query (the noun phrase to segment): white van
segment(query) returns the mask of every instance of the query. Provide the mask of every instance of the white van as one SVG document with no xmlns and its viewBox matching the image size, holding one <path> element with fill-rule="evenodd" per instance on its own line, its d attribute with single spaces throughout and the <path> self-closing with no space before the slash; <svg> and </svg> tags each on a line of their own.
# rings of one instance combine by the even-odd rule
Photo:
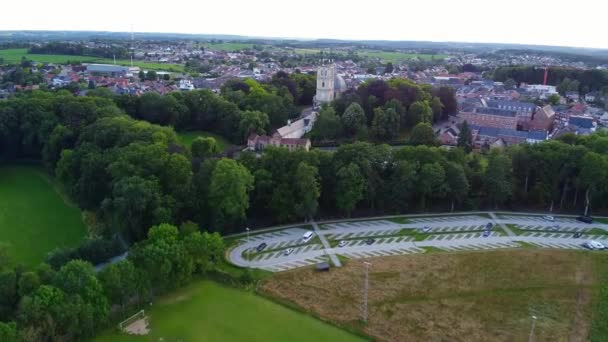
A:
<svg viewBox="0 0 608 342">
<path fill-rule="evenodd" d="M 306 243 L 311 240 L 314 235 L 313 231 L 307 231 L 302 237 L 302 242 L 305 243 Z"/>
</svg>

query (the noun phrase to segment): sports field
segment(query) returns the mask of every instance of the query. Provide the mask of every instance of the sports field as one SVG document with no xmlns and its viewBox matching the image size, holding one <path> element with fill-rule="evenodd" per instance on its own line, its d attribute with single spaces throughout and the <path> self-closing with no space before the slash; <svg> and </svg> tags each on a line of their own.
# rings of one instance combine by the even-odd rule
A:
<svg viewBox="0 0 608 342">
<path fill-rule="evenodd" d="M 386 341 L 528 341 L 533 316 L 537 317 L 533 341 L 606 341 L 605 316 L 606 299 L 601 290 L 608 273 L 608 254 L 604 252 L 528 249 L 482 252 L 435 253 L 372 258 L 369 279 L 369 323 L 365 326 L 360 323 L 364 269 L 363 260 L 347 260 L 346 267 L 319 274 L 308 268 L 279 273 L 267 279 L 261 288 L 265 293 L 293 303 L 339 325 L 362 331 L 376 339 Z"/>
<path fill-rule="evenodd" d="M 45 63 L 65 64 L 69 61 L 73 62 L 90 63 L 112 64 L 114 63 L 113 59 L 86 56 L 64 55 L 40 54 L 29 54 L 26 49 L 20 48 L 22 49 L 6 49 L 0 50 L 0 58 L 4 59 L 5 63 L 19 63 L 24 55 L 28 60 L 32 60 L 36 62 Z M 170 71 L 181 72 L 185 69 L 182 65 L 174 64 L 155 63 L 138 61 L 134 61 L 132 65 L 145 69 Z M 120 65 L 131 65 L 131 60 L 117 60 L 116 63 Z"/>
<path fill-rule="evenodd" d="M 224 138 L 220 135 L 204 131 L 186 131 L 184 132 L 178 132 L 178 137 L 181 143 L 186 147 L 190 147 L 193 140 L 198 137 L 213 137 L 216 141 L 221 152 L 225 150 L 225 149 L 229 147 L 230 143 Z"/>
<path fill-rule="evenodd" d="M 75 246 L 86 235 L 86 229 L 81 217 L 81 213 L 79 209 L 66 203 L 55 187 L 52 181 L 41 168 L 32 166 L 12 165 L 0 165 L 0 243 L 8 246 L 9 254 L 14 261 L 23 263 L 27 266 L 34 266 L 43 260 L 47 253 L 57 247 Z"/>
<path fill-rule="evenodd" d="M 201 281 L 162 298 L 146 309 L 150 324 L 150 333 L 145 336 L 133 336 L 120 333 L 115 330 L 102 335 L 93 341 L 98 342 L 161 341 L 169 342 L 184 341 L 226 342 L 237 341 L 287 341 L 291 342 L 306 341 L 362 341 L 362 339 L 342 330 L 248 292 L 223 286 L 209 281 Z"/>
</svg>

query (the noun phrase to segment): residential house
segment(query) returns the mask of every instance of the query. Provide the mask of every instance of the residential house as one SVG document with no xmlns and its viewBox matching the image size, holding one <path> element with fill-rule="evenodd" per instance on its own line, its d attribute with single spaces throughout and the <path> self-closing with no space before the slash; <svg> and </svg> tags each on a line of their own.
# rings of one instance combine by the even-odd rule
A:
<svg viewBox="0 0 608 342">
<path fill-rule="evenodd" d="M 571 115 L 569 118 L 567 127 L 569 131 L 576 132 L 574 133 L 584 135 L 594 133 L 597 127 L 597 124 L 591 116 L 587 116 Z"/>
<path fill-rule="evenodd" d="M 544 131 L 548 131 L 552 128 L 555 118 L 555 112 L 551 106 L 549 105 L 543 107 L 535 112 L 531 121 L 530 122 L 529 127 L 531 130 Z"/>
</svg>

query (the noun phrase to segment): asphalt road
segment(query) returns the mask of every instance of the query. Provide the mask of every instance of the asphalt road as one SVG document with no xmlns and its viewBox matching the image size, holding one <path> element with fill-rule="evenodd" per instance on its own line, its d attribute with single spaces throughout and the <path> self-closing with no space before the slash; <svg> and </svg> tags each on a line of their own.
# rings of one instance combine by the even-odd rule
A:
<svg viewBox="0 0 608 342">
<path fill-rule="evenodd" d="M 337 266 L 341 265 L 336 255 L 341 255 L 348 258 L 367 258 L 390 255 L 418 253 L 424 253 L 429 248 L 437 248 L 448 251 L 469 250 L 479 250 L 521 247 L 523 243 L 543 248 L 583 249 L 582 243 L 593 239 L 608 244 L 608 235 L 588 233 L 591 228 L 598 228 L 608 232 L 608 225 L 599 223 L 587 224 L 579 222 L 572 218 L 556 218 L 554 222 L 547 221 L 538 216 L 526 216 L 490 213 L 489 217 L 475 215 L 412 217 L 404 224 L 382 219 L 376 219 L 368 221 L 348 221 L 319 225 L 314 230 L 309 227 L 290 228 L 274 232 L 251 235 L 249 240 L 243 237 L 238 245 L 229 251 L 228 257 L 231 262 L 239 266 L 259 268 L 275 272 L 309 265 L 324 261 L 330 261 Z M 317 237 L 306 243 L 302 243 L 302 235 L 309 230 L 313 230 Z M 487 223 L 493 223 L 494 227 L 490 235 L 484 237 L 483 232 Z M 263 242 L 268 246 L 259 253 L 255 248 Z M 342 240 L 346 241 L 346 245 L 338 248 L 337 243 Z M 580 238 L 573 238 L 576 232 L 583 234 Z M 365 240 L 371 238 L 375 241 L 368 245 Z M 518 230 L 512 230 L 506 225 L 514 225 Z M 293 251 L 289 254 L 284 253 L 289 247 Z"/>
</svg>

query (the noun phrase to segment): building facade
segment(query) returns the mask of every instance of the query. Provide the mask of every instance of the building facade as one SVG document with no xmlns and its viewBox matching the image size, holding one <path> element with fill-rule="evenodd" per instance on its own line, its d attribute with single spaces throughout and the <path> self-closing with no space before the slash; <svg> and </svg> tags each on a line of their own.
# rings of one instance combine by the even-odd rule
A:
<svg viewBox="0 0 608 342">
<path fill-rule="evenodd" d="M 320 66 L 317 72 L 317 86 L 314 101 L 316 105 L 320 105 L 324 103 L 328 103 L 338 98 L 346 89 L 346 84 L 343 78 L 337 74 L 336 64 Z"/>
</svg>

